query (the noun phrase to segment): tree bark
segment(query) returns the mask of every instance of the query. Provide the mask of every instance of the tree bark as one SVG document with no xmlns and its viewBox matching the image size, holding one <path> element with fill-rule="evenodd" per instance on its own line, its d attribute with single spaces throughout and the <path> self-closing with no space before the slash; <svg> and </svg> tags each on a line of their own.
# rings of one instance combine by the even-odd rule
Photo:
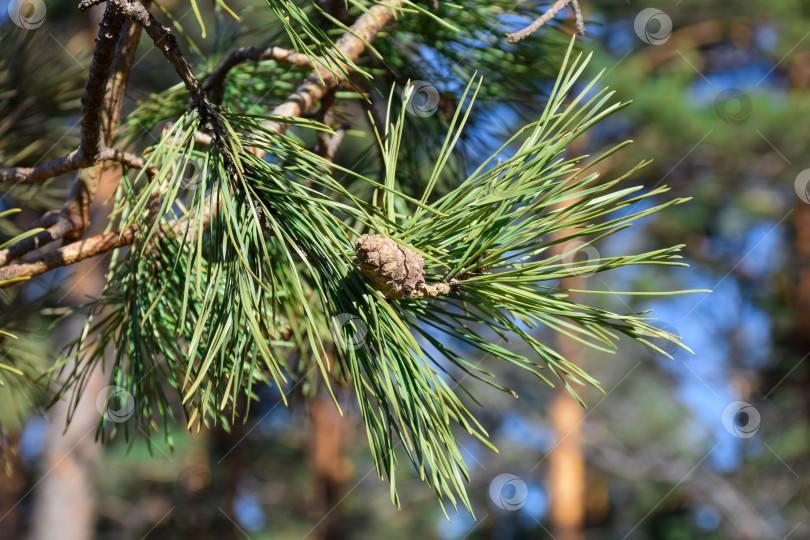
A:
<svg viewBox="0 0 810 540">
<path fill-rule="evenodd" d="M 584 540 L 585 502 L 586 480 L 582 425 L 585 418 L 585 412 L 580 403 L 565 389 L 561 387 L 556 391 L 551 405 L 550 418 L 556 436 L 555 445 L 549 456 L 550 519 L 553 537 L 557 540 Z M 561 334 L 557 334 L 555 338 L 558 352 L 573 364 L 581 365 L 584 356 L 581 343 Z M 560 286 L 564 289 L 583 289 L 585 280 L 581 277 L 570 277 L 562 280 Z M 568 241 L 554 247 L 555 254 L 568 252 L 572 247 Z M 569 293 L 573 299 L 576 293 Z M 566 235 L 569 231 L 560 234 Z"/>
<path fill-rule="evenodd" d="M 310 402 L 311 437 L 310 442 L 310 460 L 316 478 L 313 496 L 313 516 L 315 523 L 312 537 L 322 540 L 344 540 L 352 537 L 345 518 L 339 508 L 339 504 L 343 496 L 345 483 L 353 476 L 353 468 L 349 459 L 344 454 L 345 449 L 349 447 L 352 432 L 348 427 L 352 424 L 348 418 L 340 416 L 330 396 L 319 396 Z"/>
<path fill-rule="evenodd" d="M 553 428 L 557 436 L 557 444 L 551 453 L 549 459 L 549 479 L 551 508 L 550 513 L 553 535 L 558 540 L 584 540 L 585 494 L 585 464 L 582 449 L 582 429 L 581 424 L 584 418 L 584 409 L 567 391 L 561 389 L 555 395 L 551 408 L 551 419 Z M 568 338 L 563 338 L 570 343 L 565 347 L 560 347 L 562 354 L 569 360 L 573 359 L 571 352 L 578 353 L 579 345 Z"/>
<path fill-rule="evenodd" d="M 104 375 L 96 369 L 92 374 L 85 393 L 78 405 L 69 428 L 63 432 L 68 403 L 63 401 L 54 406 L 49 413 L 50 425 L 45 448 L 40 479 L 35 489 L 35 500 L 30 539 L 35 540 L 84 540 L 93 538 L 96 515 L 95 491 L 93 484 L 93 466 L 100 451 L 94 440 L 94 434 L 100 418 L 94 399 L 104 387 Z M 66 326 L 64 335 L 78 335 L 82 325 L 81 320 L 74 320 Z"/>
</svg>

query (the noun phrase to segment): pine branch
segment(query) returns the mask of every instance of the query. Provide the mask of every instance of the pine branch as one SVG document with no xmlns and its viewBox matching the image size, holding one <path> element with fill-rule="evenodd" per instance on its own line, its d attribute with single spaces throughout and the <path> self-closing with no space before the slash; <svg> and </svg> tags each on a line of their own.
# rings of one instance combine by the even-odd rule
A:
<svg viewBox="0 0 810 540">
<path fill-rule="evenodd" d="M 220 144 L 222 131 L 212 104 L 182 53 L 170 29 L 160 24 L 143 4 L 127 0 L 109 0 L 101 23 L 94 56 L 82 101 L 82 143 L 79 149 L 65 156 L 35 167 L 19 167 L 0 170 L 0 181 L 35 184 L 74 170 L 82 169 L 110 160 L 135 168 L 143 167 L 145 159 L 131 154 L 101 146 L 102 139 L 109 140 L 114 123 L 112 119 L 119 113 L 131 61 L 137 41 L 139 23 L 174 67 L 190 94 L 211 141 L 225 154 L 229 169 L 233 170 L 228 153 Z M 0 253 L 0 267 L 50 242 L 63 238 L 76 241 L 89 224 L 88 208 L 101 171 L 95 168 L 80 175 L 71 192 L 71 196 L 57 222 L 29 239 Z M 358 59 L 368 44 L 393 17 L 404 3 L 394 0 L 385 6 L 376 5 L 358 19 L 348 32 L 336 44 L 337 54 L 352 62 Z M 273 116 L 303 116 L 311 106 L 334 90 L 341 82 L 329 70 L 319 67 L 304 82 L 289 99 L 274 109 Z M 266 54 L 283 56 L 283 52 L 264 49 L 235 54 L 228 64 L 221 65 L 223 76 L 238 58 L 261 57 Z M 324 148 L 327 153 L 334 153 L 346 130 L 339 130 Z M 291 124 L 270 121 L 265 124 L 278 133 L 284 133 Z M 37 275 L 49 269 L 49 265 L 28 266 Z M 302 55 L 287 57 L 290 61 L 303 64 Z M 115 48 L 116 40 L 123 30 L 125 39 Z M 151 167 L 146 173 L 151 177 L 158 173 Z M 101 128 L 102 116 L 106 119 L 107 130 Z M 16 271 L 18 278 L 26 271 L 19 267 Z M 105 82 L 112 68 L 113 75 L 109 84 Z M 123 16 L 130 19 L 125 30 Z M 105 93 L 110 99 L 103 108 Z M 74 260 L 68 256 L 64 261 Z"/>
<path fill-rule="evenodd" d="M 231 53 L 209 74 L 204 83 L 203 88 L 208 91 L 212 102 L 219 105 L 222 101 L 225 81 L 228 72 L 236 66 L 247 61 L 273 60 L 300 67 L 313 69 L 314 65 L 310 58 L 306 55 L 275 46 L 269 47 L 243 47 Z"/>
<path fill-rule="evenodd" d="M 155 45 L 172 65 L 189 92 L 200 116 L 203 127 L 211 136 L 215 143 L 219 140 L 223 131 L 216 118 L 213 106 L 180 49 L 176 39 L 169 28 L 163 25 L 143 6 L 135 1 L 131 2 L 126 0 L 111 0 L 122 6 L 125 15 L 142 23 L 146 32 L 152 39 Z"/>
<path fill-rule="evenodd" d="M 305 36 L 289 35 L 295 47 L 313 42 L 318 54 L 299 55 L 277 48 L 243 48 L 229 55 L 201 85 L 169 28 L 156 21 L 146 4 L 134 0 L 108 0 L 82 105 L 82 135 L 79 150 L 39 167 L 0 170 L 0 176 L 38 184 L 56 173 L 82 169 L 64 209 L 41 216 L 38 227 L 13 238 L 0 253 L 0 288 L 112 251 L 106 290 L 93 304 L 84 329 L 55 368 L 69 370 L 59 394 L 73 390 L 76 402 L 84 391 L 83 378 L 114 347 L 116 356 L 109 378 L 137 398 L 133 418 L 118 425 L 100 423 L 100 436 L 135 427 L 149 437 L 159 415 L 167 433 L 176 409 L 165 391 L 170 385 L 181 398 L 188 425 L 206 426 L 210 420 L 233 422 L 241 397 L 255 398 L 254 384 L 287 385 L 292 350 L 300 365 L 313 366 L 329 390 L 337 376 L 353 383 L 379 476 L 389 476 L 394 502 L 398 445 L 439 498 L 470 505 L 463 483 L 468 473 L 453 429 L 462 429 L 492 448 L 485 430 L 469 410 L 454 368 L 503 390 L 484 368 L 470 364 L 460 343 L 517 366 L 548 383 L 557 379 L 565 385 L 599 383 L 541 340 L 533 329 L 541 327 L 570 336 L 599 350 L 611 350 L 622 334 L 654 347 L 650 338 L 678 339 L 651 327 L 643 314 L 617 314 L 574 302 L 558 284 L 570 276 L 639 264 L 679 265 L 676 248 L 576 262 L 553 247 L 578 237 L 590 243 L 617 232 L 641 218 L 683 200 L 653 205 L 636 205 L 666 190 L 635 187 L 613 190 L 623 177 L 605 183 L 585 171 L 621 145 L 590 161 L 572 151 L 571 141 L 621 107 L 595 79 L 574 92 L 587 61 L 571 57 L 572 41 L 543 114 L 516 133 L 480 167 L 444 193 L 433 192 L 461 135 L 482 82 L 471 80 L 461 97 L 420 200 L 403 192 L 397 170 L 407 111 L 395 106 L 396 90 L 391 88 L 385 124 L 373 129 L 381 150 L 384 180 L 376 182 L 332 162 L 346 129 L 330 130 L 335 93 L 351 73 L 365 74 L 355 63 L 399 12 L 425 11 L 414 3 L 394 0 L 367 8 L 334 46 L 325 29 L 315 28 L 306 12 L 286 0 L 267 0 L 287 33 L 294 29 L 285 11 Z M 110 148 L 141 24 L 183 81 L 143 107 L 150 128 L 171 119 L 159 142 L 139 156 Z M 242 62 L 268 58 L 312 69 L 293 94 L 265 116 L 248 107 L 218 110 L 230 69 Z M 88 208 L 106 160 L 143 170 L 141 174 L 121 176 L 107 233 L 80 240 L 88 221 Z M 519 41 L 571 4 L 580 27 L 581 17 L 576 0 L 561 0 L 529 27 L 509 36 Z M 305 149 L 299 139 L 284 134 L 292 124 L 318 129 L 316 154 Z M 348 174 L 374 191 L 373 202 L 337 180 L 332 170 Z M 523 351 L 510 351 L 486 337 L 481 329 L 523 341 Z M 361 347 L 340 347 L 342 340 L 362 323 L 367 330 Z M 30 253 L 61 238 L 75 241 L 46 253 Z M 329 321 L 348 315 L 352 320 L 335 331 Z M 234 76 L 232 85 L 244 89 L 244 81 Z M 361 246 L 352 253 L 352 239 L 359 237 Z M 211 143 L 201 150 L 197 142 L 207 137 Z M 99 2 L 83 0 L 82 8 Z"/>
</svg>

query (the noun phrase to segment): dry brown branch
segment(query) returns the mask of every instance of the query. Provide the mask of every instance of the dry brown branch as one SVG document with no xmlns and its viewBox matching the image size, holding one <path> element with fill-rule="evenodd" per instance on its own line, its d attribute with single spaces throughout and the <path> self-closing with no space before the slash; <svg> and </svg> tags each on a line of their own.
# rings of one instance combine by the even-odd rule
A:
<svg viewBox="0 0 810 540">
<path fill-rule="evenodd" d="M 76 150 L 63 157 L 57 158 L 40 165 L 33 167 L 16 167 L 0 169 L 0 182 L 8 182 L 28 184 L 40 184 L 47 180 L 92 164 L 94 159 L 80 156 L 79 150 Z"/>
<path fill-rule="evenodd" d="M 578 0 L 572 0 L 571 4 L 575 15 L 577 34 L 584 35 L 586 33 L 584 20 L 581 8 Z"/>
<path fill-rule="evenodd" d="M 349 127 L 348 125 L 342 125 L 334 130 L 334 134 L 324 131 L 318 131 L 316 136 L 317 142 L 315 153 L 322 157 L 328 162 L 332 162 L 342 141 Z M 335 100 L 336 89 L 329 90 L 322 100 L 320 109 L 317 115 L 317 120 L 323 124 L 333 127 L 334 119 L 333 107 Z"/>
<path fill-rule="evenodd" d="M 138 229 L 136 225 L 132 225 L 121 231 L 115 231 L 80 240 L 51 252 L 33 259 L 0 268 L 0 288 L 7 287 L 19 280 L 36 276 L 60 267 L 76 263 L 80 261 L 132 243 Z"/>
<path fill-rule="evenodd" d="M 354 63 L 366 49 L 366 44 L 371 42 L 376 36 L 395 16 L 397 11 L 404 3 L 399 0 L 392 0 L 386 5 L 376 5 L 358 19 L 336 44 L 338 52 Z M 303 115 L 325 96 L 328 91 L 339 86 L 343 81 L 324 68 L 320 68 L 319 72 L 312 72 L 290 97 L 272 111 L 271 115 L 277 117 L 298 117 Z M 290 124 L 274 120 L 265 121 L 265 126 L 278 133 L 283 134 L 289 129 Z"/>
<path fill-rule="evenodd" d="M 62 238 L 73 229 L 73 223 L 65 210 L 53 225 L 38 233 L 14 244 L 6 249 L 0 250 L 0 267 L 1 267 L 14 260 L 49 243 Z"/>
<path fill-rule="evenodd" d="M 141 29 L 140 24 L 134 21 L 125 21 L 122 27 L 104 92 L 104 100 L 100 113 L 100 138 L 107 147 L 112 145 L 122 106 L 129 76 L 139 41 Z M 72 228 L 65 233 L 65 242 L 74 241 L 81 237 L 90 223 L 90 207 L 104 168 L 103 161 L 80 171 L 75 180 L 68 199 L 65 204 L 62 214 L 72 219 Z M 150 4 L 150 0 L 145 0 L 141 3 L 146 7 Z"/>
<path fill-rule="evenodd" d="M 146 32 L 152 39 L 156 47 L 161 50 L 165 57 L 170 62 L 188 90 L 200 116 L 201 122 L 206 132 L 211 136 L 214 143 L 218 145 L 222 131 L 217 119 L 213 106 L 184 56 L 170 28 L 163 25 L 141 4 L 136 1 L 122 0 L 109 0 L 119 6 L 125 16 L 142 24 Z"/>
<path fill-rule="evenodd" d="M 209 75 L 204 83 L 203 88 L 208 91 L 212 102 L 219 105 L 222 101 L 225 80 L 229 71 L 239 64 L 249 61 L 273 60 L 305 68 L 313 68 L 314 66 L 307 55 L 291 51 L 283 48 L 271 46 L 266 48 L 258 47 L 244 47 L 230 53 Z"/>
<path fill-rule="evenodd" d="M 0 169 L 0 181 L 27 184 L 37 184 L 42 183 L 51 178 L 105 161 L 115 161 L 132 168 L 142 168 L 145 163 L 145 159 L 125 151 L 102 147 L 96 154 L 95 158 L 85 158 L 80 156 L 80 151 L 76 150 L 63 157 L 57 158 L 46 163 L 35 167 L 17 167 L 5 169 Z"/>
<path fill-rule="evenodd" d="M 87 211 L 89 204 L 85 195 L 77 191 L 84 185 L 76 181 L 67 202 L 61 211 L 49 211 L 33 224 L 31 229 L 46 227 L 46 230 L 28 238 L 0 251 L 0 267 L 30 252 L 58 239 L 70 239 L 72 233 L 85 230 L 88 223 Z M 114 161 L 132 168 L 145 168 L 146 160 L 142 157 L 115 149 L 103 148 L 98 155 L 99 161 Z M 157 171 L 150 166 L 146 170 L 147 176 L 154 177 Z M 99 165 L 99 176 L 102 169 Z"/>
<path fill-rule="evenodd" d="M 81 163 L 80 167 L 88 166 L 94 162 L 97 155 L 102 149 L 102 132 L 101 128 L 102 114 L 102 108 L 105 103 L 105 92 L 107 88 L 107 81 L 114 61 L 116 46 L 122 31 L 125 19 L 113 3 L 108 3 L 100 25 L 93 57 L 85 87 L 81 100 L 81 140 L 78 152 Z"/>
<path fill-rule="evenodd" d="M 563 9 L 569 4 L 570 4 L 572 0 L 558 0 L 544 13 L 528 26 L 517 32 L 505 34 L 509 43 L 516 43 L 526 38 L 551 20 Z"/>
<path fill-rule="evenodd" d="M 318 132 L 318 146 L 315 152 L 329 162 L 333 161 L 339 146 L 342 142 L 345 136 L 348 126 L 346 125 L 342 125 L 334 130 L 334 134 L 330 134 L 326 132 Z"/>
<path fill-rule="evenodd" d="M 6 288 L 16 283 L 61 267 L 73 264 L 92 257 L 106 253 L 112 250 L 132 244 L 137 237 L 138 225 L 134 224 L 120 230 L 97 235 L 90 238 L 80 240 L 46 254 L 21 262 L 13 264 L 0 268 L 0 288 Z M 188 234 L 188 219 L 179 219 L 164 226 L 181 236 Z M 206 203 L 201 223 L 204 227 L 209 223 L 212 216 L 217 210 Z"/>
</svg>

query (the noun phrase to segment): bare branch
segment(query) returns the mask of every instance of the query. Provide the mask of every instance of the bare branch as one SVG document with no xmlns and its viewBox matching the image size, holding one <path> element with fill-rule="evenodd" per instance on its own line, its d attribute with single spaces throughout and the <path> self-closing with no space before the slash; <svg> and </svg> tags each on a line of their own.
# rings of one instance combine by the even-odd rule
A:
<svg viewBox="0 0 810 540">
<path fill-rule="evenodd" d="M 516 43 L 524 39 L 529 36 L 545 24 L 551 20 L 564 8 L 573 0 L 558 0 L 544 13 L 527 27 L 515 33 L 507 33 L 506 36 L 509 43 Z"/>
<path fill-rule="evenodd" d="M 69 240 L 75 237 L 76 233 L 82 234 L 89 223 L 88 211 L 89 203 L 86 196 L 79 192 L 84 184 L 77 180 L 65 205 L 61 211 L 50 211 L 45 214 L 32 225 L 31 229 L 46 227 L 45 231 L 40 232 L 0 251 L 0 268 L 14 260 L 51 242 L 61 239 Z M 139 156 L 115 149 L 104 148 L 98 156 L 100 161 L 113 161 L 131 168 L 136 168 L 140 169 L 146 167 L 146 160 Z M 146 173 L 151 179 L 157 174 L 157 170 L 151 165 L 146 168 Z M 99 171 L 103 168 L 100 164 Z"/>
<path fill-rule="evenodd" d="M 140 156 L 120 150 L 112 148 L 104 148 L 99 155 L 99 162 L 106 161 L 111 161 L 119 163 L 130 168 L 141 169 L 145 168 L 145 172 L 150 179 L 154 177 L 158 171 L 153 165 L 146 166 L 147 160 Z"/>
<path fill-rule="evenodd" d="M 328 161 L 332 162 L 333 161 L 339 146 L 342 142 L 348 129 L 349 125 L 342 125 L 334 130 L 335 134 L 330 134 L 326 132 L 318 132 L 318 146 L 316 150 L 316 153 Z"/>
<path fill-rule="evenodd" d="M 346 32 L 336 44 L 337 51 L 350 61 L 356 61 L 365 50 L 367 46 L 376 36 L 395 16 L 397 11 L 404 3 L 399 0 L 392 0 L 386 5 L 375 5 L 357 19 L 348 32 Z M 288 99 L 273 110 L 270 115 L 284 117 L 300 117 L 324 97 L 327 92 L 339 86 L 343 81 L 336 78 L 334 74 L 321 67 L 320 73 L 312 73 L 307 78 Z M 285 133 L 289 128 L 291 124 L 271 120 L 264 123 L 268 128 L 279 133 Z"/>
<path fill-rule="evenodd" d="M 49 179 L 71 171 L 77 170 L 82 167 L 91 165 L 93 162 L 92 158 L 81 157 L 78 149 L 63 157 L 57 158 L 35 167 L 16 167 L 5 169 L 0 169 L 0 182 L 9 182 L 29 184 L 39 184 Z"/>
<path fill-rule="evenodd" d="M 221 130 L 215 114 L 213 106 L 184 56 L 170 28 L 163 26 L 140 2 L 125 0 L 108 0 L 118 6 L 125 16 L 142 24 L 146 32 L 172 65 L 188 90 L 200 116 L 201 122 L 206 131 L 210 134 L 215 144 L 219 143 Z"/>
<path fill-rule="evenodd" d="M 28 279 L 55 269 L 77 263 L 83 260 L 106 253 L 112 250 L 132 244 L 136 238 L 139 229 L 137 224 L 133 224 L 119 231 L 115 231 L 98 235 L 77 241 L 54 251 L 29 260 L 17 263 L 0 268 L 0 288 L 5 288 L 11 286 L 17 282 Z M 161 226 L 162 231 L 170 230 L 179 235 L 189 234 L 188 219 L 179 219 Z M 207 226 L 217 209 L 208 202 L 205 207 L 201 222 L 202 227 Z"/>
<path fill-rule="evenodd" d="M 36 234 L 14 244 L 7 248 L 0 251 L 0 268 L 9 262 L 14 260 L 49 243 L 62 238 L 73 229 L 73 224 L 67 215 L 61 215 L 54 224 L 43 231 Z M 32 227 L 33 230 L 38 227 Z"/>
<path fill-rule="evenodd" d="M 341 125 L 333 134 L 323 131 L 317 131 L 317 143 L 315 152 L 326 160 L 332 162 L 349 126 L 347 125 Z M 321 102 L 321 106 L 317 116 L 318 121 L 328 126 L 332 127 L 334 118 L 333 107 L 335 99 L 336 89 L 332 89 L 326 93 Z"/>
<path fill-rule="evenodd" d="M 127 20 L 123 24 L 104 93 L 104 101 L 100 112 L 99 137 L 106 146 L 112 145 L 122 106 L 129 76 L 139 42 L 141 27 L 136 21 Z M 73 226 L 64 236 L 65 242 L 74 241 L 81 237 L 90 223 L 90 207 L 104 168 L 103 162 L 92 167 L 83 169 L 78 174 L 71 189 L 70 196 L 64 206 L 62 214 L 70 218 Z M 146 8 L 152 0 L 144 0 L 143 4 Z"/>
<path fill-rule="evenodd" d="M 114 149 L 102 147 L 97 153 L 95 159 L 88 158 L 80 156 L 79 150 L 74 151 L 65 156 L 50 161 L 44 164 L 34 167 L 17 167 L 5 169 L 0 169 L 0 182 L 13 182 L 25 184 L 40 184 L 48 179 L 98 163 L 109 160 L 118 162 L 133 168 L 143 168 L 146 160 L 139 156 L 126 152 Z"/>
<path fill-rule="evenodd" d="M 272 47 L 244 47 L 230 53 L 209 75 L 204 83 L 203 88 L 208 91 L 212 102 L 219 105 L 222 101 L 225 81 L 228 72 L 238 64 L 248 61 L 274 60 L 278 62 L 282 62 L 301 67 L 314 69 L 314 67 L 310 59 L 307 55 L 288 50 L 280 47 L 270 46 Z"/>
<path fill-rule="evenodd" d="M 81 140 L 79 148 L 79 155 L 89 161 L 80 166 L 88 166 L 94 162 L 96 155 L 102 150 L 101 111 L 105 101 L 105 91 L 107 87 L 107 80 L 111 70 L 119 37 L 125 20 L 113 3 L 108 3 L 100 25 L 93 57 L 85 87 L 81 100 Z"/>
<path fill-rule="evenodd" d="M 7 287 L 22 279 L 36 276 L 57 268 L 73 264 L 85 259 L 104 253 L 113 249 L 131 244 L 134 240 L 138 228 L 135 224 L 120 231 L 110 232 L 86 239 L 77 241 L 54 251 L 28 261 L 18 263 L 0 268 L 0 288 Z"/>
<path fill-rule="evenodd" d="M 580 5 L 578 0 L 572 0 L 571 4 L 575 14 L 577 32 L 579 35 L 583 35 L 586 33 L 584 20 Z"/>
<path fill-rule="evenodd" d="M 78 5 L 78 9 L 81 11 L 84 11 L 94 6 L 99 5 L 106 0 L 81 0 Z"/>
<path fill-rule="evenodd" d="M 116 50 L 110 76 L 107 85 L 106 94 L 107 102 L 102 111 L 102 127 L 105 146 L 112 146 L 113 140 L 123 104 L 130 72 L 135 59 L 136 51 L 140 40 L 141 26 L 137 21 L 128 20 L 124 24 Z M 142 4 L 148 8 L 152 0 L 143 0 Z"/>
</svg>

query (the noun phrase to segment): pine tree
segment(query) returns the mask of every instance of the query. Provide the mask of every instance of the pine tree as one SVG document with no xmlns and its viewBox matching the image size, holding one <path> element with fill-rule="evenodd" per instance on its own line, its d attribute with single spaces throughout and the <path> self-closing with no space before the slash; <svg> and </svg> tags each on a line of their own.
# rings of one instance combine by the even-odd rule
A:
<svg viewBox="0 0 810 540">
<path fill-rule="evenodd" d="M 0 245 L 0 282 L 8 306 L 37 281 L 35 277 L 91 257 L 109 254 L 106 290 L 83 308 L 85 329 L 52 366 L 37 365 L 24 343 L 30 320 L 17 314 L 0 320 L 0 377 L 16 403 L 37 402 L 37 391 L 78 402 L 90 373 L 101 366 L 110 380 L 110 410 L 127 412 L 125 417 L 103 414 L 97 433 L 99 439 L 163 436 L 170 443 L 169 425 L 182 422 L 191 429 L 244 422 L 260 385 L 276 386 L 283 396 L 329 391 L 340 411 L 336 388 L 350 388 L 363 419 L 379 476 L 390 479 L 392 501 L 398 505 L 395 478 L 403 453 L 442 502 L 469 504 L 464 488 L 467 471 L 456 438 L 463 430 L 494 450 L 476 417 L 474 380 L 514 394 L 495 380 L 487 366 L 508 361 L 550 385 L 561 384 L 576 396 L 575 386 L 599 383 L 536 336 L 545 327 L 599 350 L 612 352 L 622 334 L 669 356 L 660 340 L 678 342 L 678 337 L 656 328 L 645 313 L 618 314 L 582 303 L 601 291 L 564 290 L 561 280 L 633 265 L 681 265 L 677 246 L 609 257 L 598 256 L 599 242 L 644 217 L 685 200 L 662 198 L 668 188 L 626 185 L 637 168 L 605 181 L 593 169 L 627 142 L 593 156 L 573 155 L 570 143 L 624 105 L 597 78 L 583 78 L 588 61 L 565 35 L 569 27 L 583 28 L 577 1 L 559 1 L 546 10 L 530 5 L 474 0 L 462 6 L 441 2 L 423 4 L 406 1 L 326 3 L 270 0 L 251 9 L 272 11 L 272 22 L 253 28 L 220 0 L 213 20 L 191 5 L 207 39 L 201 47 L 160 5 L 141 0 L 107 0 L 83 92 L 73 71 L 41 83 L 35 104 L 47 118 L 73 114 L 82 120 L 79 141 L 60 140 L 57 157 L 39 150 L 55 134 L 14 119 L 4 125 L 10 146 L 0 146 L 0 185 L 6 197 L 42 214 L 27 230 L 15 230 L 9 218 L 16 209 L 0 212 L 5 240 Z M 127 116 L 119 113 L 142 29 L 175 69 L 180 82 L 143 101 Z M 105 234 L 87 237 L 89 206 L 104 167 L 122 169 Z M 512 134 L 496 133 L 488 106 L 505 102 L 531 118 Z M 482 160 L 468 154 L 469 143 L 488 130 L 502 138 L 500 148 Z M 12 35 L 20 47 L 7 58 L 30 59 L 41 50 L 24 35 Z M 62 176 L 76 174 L 62 209 L 51 208 Z M 41 293 L 27 311 L 53 314 L 52 299 Z M 504 38 L 504 24 L 525 19 L 535 23 Z M 575 24 L 549 23 L 570 5 Z M 468 360 L 470 350 L 486 355 L 481 363 Z M 20 104 L 4 97 L 0 107 L 11 110 Z M 161 134 L 155 143 L 144 130 Z M 81 10 L 100 2 L 83 0 Z"/>
</svg>

